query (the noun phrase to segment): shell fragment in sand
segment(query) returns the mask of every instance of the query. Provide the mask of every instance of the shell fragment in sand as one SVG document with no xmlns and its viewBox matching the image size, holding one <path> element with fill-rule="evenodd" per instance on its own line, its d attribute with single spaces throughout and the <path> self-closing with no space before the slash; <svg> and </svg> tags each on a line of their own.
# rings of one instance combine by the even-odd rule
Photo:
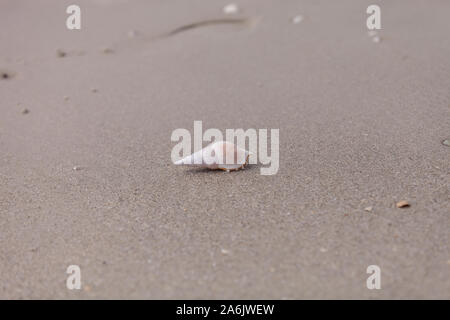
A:
<svg viewBox="0 0 450 320">
<path fill-rule="evenodd" d="M 244 149 L 240 148 L 231 142 L 221 141 L 219 142 L 215 142 L 200 150 L 178 161 L 174 162 L 175 165 L 183 165 L 201 167 L 207 168 L 215 170 L 218 169 L 228 171 L 233 171 L 241 169 L 247 164 L 250 153 Z"/>
</svg>

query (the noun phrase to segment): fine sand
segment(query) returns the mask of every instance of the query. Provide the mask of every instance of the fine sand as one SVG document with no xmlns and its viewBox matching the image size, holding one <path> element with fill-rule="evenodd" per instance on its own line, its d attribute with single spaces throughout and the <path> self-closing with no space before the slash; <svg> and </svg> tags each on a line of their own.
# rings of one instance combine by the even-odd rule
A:
<svg viewBox="0 0 450 320">
<path fill-rule="evenodd" d="M 366 31 L 366 8 L 374 1 L 290 1 L 238 0 L 239 13 L 226 15 L 221 11 L 227 1 L 194 0 L 158 1 L 105 0 L 49 1 L 13 0 L 0 2 L 0 261 L 0 298 L 61 298 L 65 299 L 124 298 L 254 299 L 343 298 L 359 299 L 450 298 L 450 147 L 442 142 L 450 137 L 450 1 L 380 1 L 382 26 L 377 43 Z M 280 169 L 275 176 L 262 176 L 259 164 L 231 173 L 177 167 L 171 164 L 171 132 L 179 127 L 193 131 L 194 120 L 202 120 L 204 128 L 280 129 Z M 66 7 L 75 2 L 81 7 L 81 31 L 66 30 Z M 80 265 L 82 290 L 66 289 L 66 269 L 70 265 Z M 368 265 L 381 267 L 381 290 L 367 290 Z M 408 200 L 410 207 L 396 208 L 397 201 Z M 291 19 L 300 13 L 304 19 L 295 25 Z"/>
</svg>

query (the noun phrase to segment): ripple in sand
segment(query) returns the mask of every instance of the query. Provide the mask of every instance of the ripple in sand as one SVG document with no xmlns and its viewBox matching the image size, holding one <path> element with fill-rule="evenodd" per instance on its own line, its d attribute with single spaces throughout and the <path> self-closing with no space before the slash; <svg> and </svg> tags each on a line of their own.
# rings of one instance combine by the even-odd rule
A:
<svg viewBox="0 0 450 320">
<path fill-rule="evenodd" d="M 223 12 L 226 14 L 234 14 L 238 12 L 239 10 L 238 6 L 236 5 L 238 4 L 232 3 L 227 5 L 223 8 Z"/>
</svg>

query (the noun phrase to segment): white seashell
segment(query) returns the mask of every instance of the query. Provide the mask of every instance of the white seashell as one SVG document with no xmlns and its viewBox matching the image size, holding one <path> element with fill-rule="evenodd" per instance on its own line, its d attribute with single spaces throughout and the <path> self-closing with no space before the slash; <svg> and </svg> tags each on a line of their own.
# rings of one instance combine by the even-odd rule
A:
<svg viewBox="0 0 450 320">
<path fill-rule="evenodd" d="M 250 153 L 244 149 L 240 148 L 231 142 L 223 141 L 215 142 L 200 150 L 174 163 L 176 165 L 187 165 L 207 168 L 215 170 L 218 169 L 227 171 L 227 172 L 241 169 L 247 164 Z"/>
</svg>

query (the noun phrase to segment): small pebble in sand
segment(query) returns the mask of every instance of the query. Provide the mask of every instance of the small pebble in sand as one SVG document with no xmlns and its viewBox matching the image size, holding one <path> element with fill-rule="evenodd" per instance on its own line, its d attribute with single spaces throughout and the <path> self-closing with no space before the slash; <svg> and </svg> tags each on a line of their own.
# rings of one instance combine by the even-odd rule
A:
<svg viewBox="0 0 450 320">
<path fill-rule="evenodd" d="M 381 42 L 381 37 L 377 36 L 374 36 L 372 39 L 373 42 L 377 43 Z"/>
<path fill-rule="evenodd" d="M 138 32 L 135 30 L 131 30 L 127 32 L 129 33 L 127 34 L 129 38 L 133 38 L 137 36 L 138 36 Z"/>
<path fill-rule="evenodd" d="M 238 6 L 234 3 L 232 3 L 227 5 L 223 8 L 223 12 L 226 14 L 234 14 L 238 12 L 239 10 Z"/>
<path fill-rule="evenodd" d="M 377 43 L 381 42 L 381 38 L 378 34 L 376 30 L 369 30 L 368 32 L 368 36 L 372 38 L 372 41 L 375 43 Z"/>
<path fill-rule="evenodd" d="M 102 51 L 104 54 L 110 54 L 114 53 L 114 50 L 110 48 L 106 47 L 107 48 L 103 48 Z"/>
<path fill-rule="evenodd" d="M 363 209 L 366 210 L 364 211 L 371 212 L 373 208 L 370 206 Z"/>
<path fill-rule="evenodd" d="M 27 109 L 23 109 L 25 110 L 22 110 L 22 114 L 28 114 L 31 112 Z"/>
<path fill-rule="evenodd" d="M 194 166 L 208 168 L 212 170 L 222 170 L 227 172 L 241 170 L 246 164 L 247 166 L 250 154 L 248 151 L 239 147 L 233 143 L 225 141 L 217 141 L 198 151 L 184 158 L 174 162 L 175 165 L 184 166 Z M 230 156 L 237 160 L 232 163 L 227 164 L 222 162 L 223 156 Z M 213 157 L 206 157 L 206 155 L 210 155 L 213 154 Z M 198 162 L 202 165 L 197 165 Z"/>
<path fill-rule="evenodd" d="M 328 251 L 326 248 L 320 248 L 320 252 L 324 253 Z"/>
<path fill-rule="evenodd" d="M 292 23 L 294 24 L 298 24 L 303 21 L 304 17 L 302 15 L 298 15 L 292 18 Z"/>
<path fill-rule="evenodd" d="M 450 148 L 450 139 L 446 139 L 442 141 L 442 144 L 446 146 L 449 146 Z"/>
<path fill-rule="evenodd" d="M 62 58 L 67 56 L 67 53 L 61 49 L 57 49 L 56 51 L 57 57 L 58 57 Z"/>
<path fill-rule="evenodd" d="M 78 166 L 74 166 L 73 169 L 74 171 L 78 171 L 82 170 L 82 167 Z"/>
<path fill-rule="evenodd" d="M 404 201 L 400 201 L 396 203 L 396 207 L 399 208 L 405 208 L 410 206 L 410 205 L 407 201 L 403 200 Z"/>
<path fill-rule="evenodd" d="M 98 89 L 94 88 L 92 88 L 91 91 L 93 93 L 97 93 L 98 91 Z"/>
<path fill-rule="evenodd" d="M 225 255 L 227 255 L 231 252 L 229 250 L 225 249 L 221 249 L 221 253 Z"/>
<path fill-rule="evenodd" d="M 8 80 L 14 77 L 15 75 L 15 73 L 11 72 L 8 70 L 3 69 L 1 70 L 0 71 L 0 80 Z"/>
</svg>

